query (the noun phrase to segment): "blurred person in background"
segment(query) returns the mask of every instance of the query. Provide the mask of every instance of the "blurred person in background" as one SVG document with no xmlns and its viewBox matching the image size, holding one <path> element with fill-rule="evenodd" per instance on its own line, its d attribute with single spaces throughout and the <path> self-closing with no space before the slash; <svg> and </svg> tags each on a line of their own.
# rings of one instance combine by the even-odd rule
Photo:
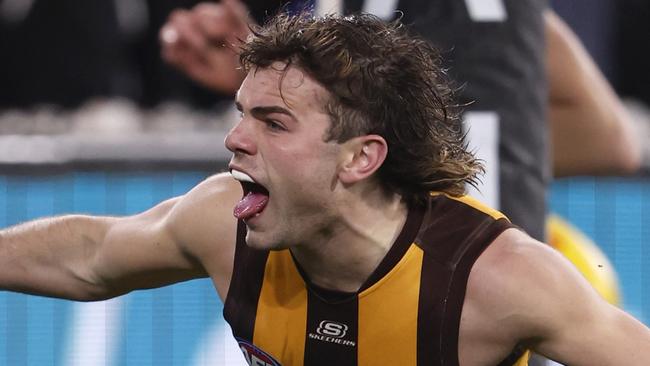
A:
<svg viewBox="0 0 650 366">
<path fill-rule="evenodd" d="M 619 0 L 618 24 L 619 28 L 617 53 L 620 59 L 619 68 L 619 89 L 623 95 L 638 99 L 650 107 L 650 72 L 647 71 L 650 64 L 650 47 L 646 47 L 650 42 L 650 2 L 643 0 Z"/>
<path fill-rule="evenodd" d="M 582 175 L 623 175 L 635 173 L 641 167 L 641 143 L 630 115 L 613 89 L 570 28 L 554 12 L 545 13 L 547 42 L 547 73 L 549 81 L 549 123 L 551 135 L 554 177 L 560 177 Z"/>
</svg>

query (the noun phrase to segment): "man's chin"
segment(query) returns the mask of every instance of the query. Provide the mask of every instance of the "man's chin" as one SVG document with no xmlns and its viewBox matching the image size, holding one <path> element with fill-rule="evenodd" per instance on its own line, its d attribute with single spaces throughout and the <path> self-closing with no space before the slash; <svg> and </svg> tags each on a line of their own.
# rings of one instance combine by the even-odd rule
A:
<svg viewBox="0 0 650 366">
<path fill-rule="evenodd" d="M 259 250 L 279 250 L 286 249 L 287 246 L 280 244 L 278 240 L 270 235 L 266 235 L 249 229 L 246 238 L 246 244 L 251 248 Z"/>
</svg>

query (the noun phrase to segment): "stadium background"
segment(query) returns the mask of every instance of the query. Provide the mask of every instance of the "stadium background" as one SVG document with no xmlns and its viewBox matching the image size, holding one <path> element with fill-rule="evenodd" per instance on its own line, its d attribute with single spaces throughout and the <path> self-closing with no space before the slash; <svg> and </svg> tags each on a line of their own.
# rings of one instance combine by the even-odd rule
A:
<svg viewBox="0 0 650 366">
<path fill-rule="evenodd" d="M 222 307 L 209 280 L 196 280 L 165 288 L 136 292 L 110 301 L 98 303 L 80 303 L 0 292 L 0 365 L 216 365 L 241 364 L 240 356 L 233 352 L 229 331 L 221 317 Z M 218 169 L 202 169 L 128 168 L 117 170 L 95 169 L 87 166 L 80 170 L 47 167 L 45 174 L 38 166 L 27 169 L 34 172 L 5 173 L 0 176 L 0 225 L 6 226 L 33 218 L 69 212 L 78 212 L 107 215 L 126 215 L 139 212 L 162 200 L 185 192 L 202 179 Z M 581 178 L 562 180 L 553 184 L 550 200 L 553 210 L 580 228 L 598 243 L 613 263 L 618 273 L 622 291 L 623 307 L 649 325 L 650 318 L 650 252 L 644 244 L 650 241 L 650 226 L 642 224 L 650 219 L 650 183 L 646 177 L 633 178 Z"/>
<path fill-rule="evenodd" d="M 219 110 L 220 119 L 214 119 L 215 108 L 196 113 L 184 104 L 166 104 L 145 112 L 133 103 L 121 99 L 74 107 L 73 111 L 48 108 L 12 109 L 7 94 L 9 84 L 1 83 L 0 109 L 0 228 L 35 218 L 73 212 L 106 215 L 127 215 L 141 211 L 164 199 L 184 193 L 206 176 L 223 169 L 227 155 L 221 144 L 233 111 Z M 242 359 L 234 347 L 227 327 L 221 317 L 222 307 L 209 280 L 197 280 L 161 289 L 137 292 L 107 302 L 80 303 L 0 292 L 0 365 L 241 365 Z M 646 225 L 650 217 L 650 181 L 644 172 L 634 177 L 618 178 L 583 177 L 559 180 L 553 183 L 549 196 L 551 210 L 565 218 L 593 239 L 609 257 L 618 273 L 622 295 L 622 307 L 650 325 L 650 226 Z M 612 56 L 614 39 L 610 14 L 614 1 L 596 0 L 587 3 L 576 1 L 553 1 L 557 9 L 574 27 L 609 78 L 624 92 L 626 82 L 618 61 Z M 646 89 L 636 96 L 641 102 L 650 100 Z M 148 109 L 161 100 L 144 100 Z M 205 109 L 204 94 L 198 104 Z M 642 81 L 648 76 L 640 75 L 633 80 Z M 172 83 L 170 89 L 178 90 L 178 84 Z M 1 70 L 6 70 L 6 64 L 0 63 Z"/>
</svg>

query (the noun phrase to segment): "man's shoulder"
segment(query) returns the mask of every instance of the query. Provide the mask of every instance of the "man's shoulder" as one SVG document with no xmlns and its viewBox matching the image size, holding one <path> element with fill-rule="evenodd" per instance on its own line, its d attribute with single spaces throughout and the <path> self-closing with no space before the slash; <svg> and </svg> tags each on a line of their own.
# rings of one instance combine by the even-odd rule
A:
<svg viewBox="0 0 650 366">
<path fill-rule="evenodd" d="M 203 215 L 216 214 L 222 214 L 229 210 L 231 211 L 234 203 L 241 198 L 242 194 L 241 185 L 230 176 L 232 175 L 225 173 L 220 173 L 208 177 L 202 181 L 181 197 L 177 201 L 172 214 L 182 217 L 189 215 L 191 216 L 199 214 Z"/>
<path fill-rule="evenodd" d="M 549 246 L 532 238 L 522 231 L 514 228 L 503 231 L 480 256 L 472 269 L 468 283 L 465 305 L 481 309 L 481 316 L 487 317 L 498 322 L 499 326 L 518 339 L 522 339 L 543 333 L 547 326 L 542 320 L 555 318 L 555 313 L 567 305 L 564 300 L 572 297 L 571 292 L 577 288 L 583 286 L 579 273 L 561 254 Z"/>
<path fill-rule="evenodd" d="M 528 321 L 524 319 L 527 315 L 524 309 L 528 306 L 519 301 L 520 296 L 524 296 L 529 287 L 524 280 L 520 282 L 518 277 L 522 275 L 522 258 L 529 258 L 541 243 L 536 242 L 522 231 L 515 228 L 508 228 L 495 238 L 478 258 L 471 269 L 463 305 L 459 333 L 459 356 L 464 364 L 496 364 L 508 357 L 517 346 L 528 346 L 519 342 L 526 339 L 533 332 L 527 327 Z"/>
<path fill-rule="evenodd" d="M 217 173 L 206 178 L 192 189 L 189 193 L 193 195 L 208 196 L 214 195 L 225 196 L 231 196 L 241 198 L 241 185 L 228 173 Z"/>
<path fill-rule="evenodd" d="M 526 287 L 531 286 L 535 287 L 544 285 L 538 282 L 547 279 L 548 266 L 556 263 L 559 255 L 554 249 L 532 238 L 524 232 L 516 228 L 509 228 L 501 233 L 485 250 L 478 258 L 471 271 L 468 291 L 477 288 L 489 288 L 495 291 L 502 291 L 512 297 L 518 293 L 524 291 Z M 486 299 L 494 298 L 486 293 L 479 291 L 479 295 L 486 295 Z"/>
<path fill-rule="evenodd" d="M 237 222 L 233 214 L 233 208 L 242 195 L 241 185 L 228 174 L 217 174 L 207 178 L 183 196 L 178 199 L 168 216 L 167 225 L 171 234 L 184 250 L 194 257 L 199 259 L 214 279 L 213 268 L 224 269 L 228 272 L 234 255 Z"/>
<path fill-rule="evenodd" d="M 170 222 L 195 229 L 197 229 L 196 226 L 215 226 L 235 222 L 232 212 L 234 205 L 242 196 L 241 185 L 228 174 L 221 173 L 209 177 L 198 184 L 183 196 L 178 199 L 170 213 Z"/>
</svg>

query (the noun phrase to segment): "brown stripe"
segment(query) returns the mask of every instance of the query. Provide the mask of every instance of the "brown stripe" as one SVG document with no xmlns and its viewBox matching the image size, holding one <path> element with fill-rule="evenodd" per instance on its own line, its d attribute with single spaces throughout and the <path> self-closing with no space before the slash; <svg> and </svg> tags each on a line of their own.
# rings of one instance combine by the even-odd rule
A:
<svg viewBox="0 0 650 366">
<path fill-rule="evenodd" d="M 471 238 L 476 244 L 466 247 L 462 254 L 458 252 L 457 261 L 452 276 L 446 306 L 442 338 L 442 348 L 447 351 L 444 355 L 445 360 L 451 364 L 458 364 L 458 344 L 460 321 L 462 309 L 464 302 L 468 279 L 472 267 L 475 262 L 482 253 L 503 231 L 513 226 L 505 219 L 499 219 L 484 230 L 480 231 L 480 238 Z"/>
<path fill-rule="evenodd" d="M 261 290 L 264 274 L 265 265 L 268 255 L 268 251 L 261 251 L 253 249 L 247 246 L 245 239 L 247 233 L 245 224 L 241 221 L 238 221 L 237 230 L 237 239 L 232 278 L 226 299 L 223 312 L 224 317 L 231 327 L 234 335 L 237 338 L 252 342 L 259 295 Z"/>
<path fill-rule="evenodd" d="M 418 319 L 418 365 L 458 365 L 458 336 L 461 314 L 467 282 L 472 265 L 487 246 L 504 230 L 512 225 L 496 211 L 488 210 L 466 198 L 453 198 L 442 195 L 436 195 L 430 199 L 430 205 L 415 243 L 424 249 Z"/>
<path fill-rule="evenodd" d="M 405 223 L 400 233 L 391 248 L 375 270 L 369 277 L 360 289 L 359 293 L 370 287 L 385 276 L 402 258 L 416 238 L 421 225 L 424 214 L 425 207 L 418 206 L 409 210 Z"/>
<path fill-rule="evenodd" d="M 441 331 L 443 322 L 444 312 L 444 292 L 437 289 L 447 289 L 450 281 L 450 272 L 447 267 L 442 265 L 438 262 L 429 254 L 425 252 L 422 265 L 420 283 L 420 293 L 418 306 L 417 353 L 417 366 L 424 366 L 437 365 L 441 364 L 442 346 Z"/>
<path fill-rule="evenodd" d="M 310 290 L 308 297 L 307 329 L 305 343 L 305 366 L 357 365 L 358 321 L 358 301 L 355 295 L 344 302 L 330 303 L 325 301 Z"/>
</svg>

